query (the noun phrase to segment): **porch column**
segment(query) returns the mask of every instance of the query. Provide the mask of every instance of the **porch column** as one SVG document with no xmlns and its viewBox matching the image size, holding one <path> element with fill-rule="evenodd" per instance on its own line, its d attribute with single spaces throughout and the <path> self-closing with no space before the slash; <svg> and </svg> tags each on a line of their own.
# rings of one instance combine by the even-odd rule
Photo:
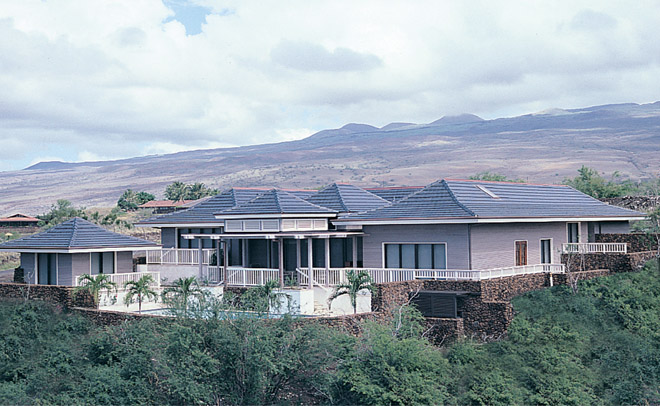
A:
<svg viewBox="0 0 660 406">
<path fill-rule="evenodd" d="M 248 245 L 247 243 L 247 239 L 243 238 L 245 239 L 241 239 L 241 244 L 242 250 L 241 248 L 242 254 L 242 267 L 244 267 L 244 268 L 248 266 L 248 258 L 247 249 Z"/>
<path fill-rule="evenodd" d="M 228 261 L 229 257 L 228 248 L 228 240 L 222 240 L 222 243 L 224 243 L 223 252 L 224 277 L 224 279 L 223 284 L 226 289 L 228 286 L 228 277 L 229 279 L 228 270 Z"/>
<path fill-rule="evenodd" d="M 307 251 L 308 261 L 308 287 L 311 289 L 313 286 L 313 242 L 311 237 L 310 236 L 307 240 L 308 247 Z"/>
<path fill-rule="evenodd" d="M 357 268 L 358 266 L 358 262 L 357 243 L 357 239 L 356 235 L 351 237 L 352 243 L 352 264 L 353 268 Z"/>
<path fill-rule="evenodd" d="M 198 252 L 199 272 L 199 278 L 203 280 L 203 247 L 202 240 L 200 237 L 198 240 Z"/>
<path fill-rule="evenodd" d="M 300 239 L 296 239 L 296 271 L 295 276 L 297 281 L 299 279 L 298 272 L 301 266 L 301 241 Z"/>
<path fill-rule="evenodd" d="M 283 240 L 284 239 L 280 238 L 277 240 L 278 246 L 278 259 L 279 275 L 280 287 L 284 288 L 284 247 Z"/>
<path fill-rule="evenodd" d="M 221 272 L 220 273 L 221 259 L 221 255 L 220 251 L 221 241 L 219 240 L 214 240 L 216 253 L 216 265 L 218 269 L 218 276 L 220 276 Z"/>
<path fill-rule="evenodd" d="M 330 257 L 330 238 L 328 237 L 324 239 L 325 245 L 325 285 L 329 287 L 329 279 Z"/>
<path fill-rule="evenodd" d="M 268 269 L 272 269 L 273 268 L 272 263 L 272 256 L 271 247 L 272 243 L 271 240 L 266 240 L 267 244 L 266 245 L 266 252 L 267 260 L 266 264 Z"/>
</svg>

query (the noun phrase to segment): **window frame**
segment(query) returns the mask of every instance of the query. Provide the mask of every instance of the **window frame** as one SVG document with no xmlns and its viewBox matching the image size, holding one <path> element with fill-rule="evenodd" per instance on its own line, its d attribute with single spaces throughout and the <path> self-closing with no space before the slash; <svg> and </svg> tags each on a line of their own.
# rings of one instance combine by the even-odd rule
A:
<svg viewBox="0 0 660 406">
<path fill-rule="evenodd" d="M 382 268 L 385 269 L 448 269 L 448 246 L 447 242 L 399 242 L 390 241 L 386 242 L 382 242 L 381 250 L 382 256 Z M 414 258 L 415 268 L 405 268 L 401 267 L 397 268 L 392 268 L 387 266 L 387 245 L 398 245 L 399 247 L 398 253 L 399 265 L 402 265 L 402 245 L 414 245 Z M 444 268 L 418 268 L 419 260 L 419 245 L 431 245 L 431 263 L 433 267 L 435 260 L 435 252 L 434 245 L 444 245 Z"/>
</svg>

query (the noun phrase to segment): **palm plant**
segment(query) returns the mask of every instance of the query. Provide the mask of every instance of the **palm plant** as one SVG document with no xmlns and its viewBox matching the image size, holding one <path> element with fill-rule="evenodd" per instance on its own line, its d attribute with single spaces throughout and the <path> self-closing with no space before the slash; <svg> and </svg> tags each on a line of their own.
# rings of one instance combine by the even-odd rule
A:
<svg viewBox="0 0 660 406">
<path fill-rule="evenodd" d="M 83 274 L 78 279 L 78 285 L 74 290 L 74 295 L 76 295 L 83 291 L 89 292 L 92 297 L 95 307 L 97 307 L 99 302 L 99 295 L 101 290 L 116 290 L 117 284 L 111 281 L 110 276 L 106 274 L 99 274 L 95 276 L 88 274 Z"/>
<path fill-rule="evenodd" d="M 365 271 L 361 269 L 358 273 L 354 270 L 349 270 L 346 274 L 347 281 L 336 286 L 333 292 L 328 299 L 329 304 L 342 295 L 349 295 L 350 301 L 354 311 L 354 314 L 357 314 L 357 296 L 360 291 L 365 289 L 370 291 L 373 298 L 377 293 L 377 289 L 372 280 L 371 276 Z"/>
<path fill-rule="evenodd" d="M 124 285 L 126 292 L 124 299 L 124 303 L 128 306 L 133 302 L 133 298 L 137 296 L 139 314 L 141 311 L 142 300 L 157 299 L 158 296 L 156 292 L 151 289 L 151 284 L 155 282 L 153 276 L 148 274 L 143 276 L 138 281 L 127 281 Z"/>
<path fill-rule="evenodd" d="M 163 301 L 169 301 L 170 303 L 182 306 L 184 313 L 188 310 L 189 297 L 200 297 L 203 293 L 195 276 L 185 278 L 180 278 L 174 281 L 172 286 L 165 289 L 162 294 Z"/>
</svg>

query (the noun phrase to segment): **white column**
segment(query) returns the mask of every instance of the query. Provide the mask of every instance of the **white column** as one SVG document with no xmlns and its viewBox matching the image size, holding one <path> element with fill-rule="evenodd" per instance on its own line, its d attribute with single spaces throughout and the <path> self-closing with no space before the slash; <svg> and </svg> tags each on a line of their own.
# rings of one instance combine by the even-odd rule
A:
<svg viewBox="0 0 660 406">
<path fill-rule="evenodd" d="M 310 290 L 313 286 L 313 242 L 311 237 L 309 237 L 307 241 L 308 245 L 307 254 L 308 258 L 308 283 Z"/>
<path fill-rule="evenodd" d="M 358 267 L 357 242 L 357 237 L 355 236 L 351 236 L 352 242 L 352 264 L 353 268 L 357 268 Z"/>
<path fill-rule="evenodd" d="M 198 240 L 198 252 L 199 272 L 199 278 L 203 280 L 203 247 L 202 240 L 200 237 Z"/>
<path fill-rule="evenodd" d="M 247 267 L 248 265 L 248 255 L 247 250 L 248 248 L 247 239 L 243 238 L 245 239 L 241 239 L 242 251 L 242 265 L 243 267 Z"/>
<path fill-rule="evenodd" d="M 278 246 L 278 259 L 279 275 L 280 287 L 284 287 L 284 247 L 283 240 L 284 239 L 280 238 L 277 240 Z"/>
<path fill-rule="evenodd" d="M 295 273 L 296 280 L 299 279 L 298 273 L 298 269 L 302 268 L 301 267 L 301 241 L 300 239 L 296 239 L 296 275 Z"/>
<path fill-rule="evenodd" d="M 223 252 L 224 272 L 224 288 L 228 287 L 229 272 L 228 267 L 229 254 L 228 251 L 228 240 L 223 240 L 224 246 Z"/>
<path fill-rule="evenodd" d="M 329 279 L 330 257 L 330 241 L 329 237 L 324 239 L 325 245 L 325 285 L 329 287 Z"/>
</svg>

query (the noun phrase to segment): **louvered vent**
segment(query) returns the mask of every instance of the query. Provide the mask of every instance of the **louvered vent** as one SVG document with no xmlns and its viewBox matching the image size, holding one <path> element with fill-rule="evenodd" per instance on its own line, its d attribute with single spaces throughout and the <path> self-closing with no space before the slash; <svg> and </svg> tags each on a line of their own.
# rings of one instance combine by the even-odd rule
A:
<svg viewBox="0 0 660 406">
<path fill-rule="evenodd" d="M 325 220 L 314 220 L 313 223 L 313 229 L 316 230 L 327 230 L 327 221 Z"/>
<path fill-rule="evenodd" d="M 296 220 L 290 219 L 283 219 L 282 222 L 282 230 L 284 231 L 295 230 L 296 228 Z"/>
<path fill-rule="evenodd" d="M 262 230 L 265 231 L 279 231 L 279 220 L 262 220 Z"/>
<path fill-rule="evenodd" d="M 245 220 L 243 224 L 244 230 L 245 231 L 260 231 L 261 227 L 261 222 L 258 220 Z"/>
<path fill-rule="evenodd" d="M 238 231 L 242 231 L 242 221 L 240 220 L 226 220 L 225 223 L 225 231 L 231 232 Z"/>
<path fill-rule="evenodd" d="M 297 229 L 300 230 L 311 230 L 312 228 L 312 220 L 302 219 L 298 220 L 297 221 Z"/>
</svg>

